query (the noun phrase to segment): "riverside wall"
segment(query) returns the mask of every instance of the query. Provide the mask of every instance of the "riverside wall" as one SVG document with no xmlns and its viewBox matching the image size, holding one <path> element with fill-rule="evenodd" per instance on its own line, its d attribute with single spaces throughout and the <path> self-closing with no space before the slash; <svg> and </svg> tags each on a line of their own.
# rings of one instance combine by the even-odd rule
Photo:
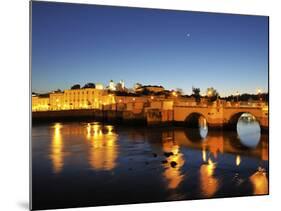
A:
<svg viewBox="0 0 281 211">
<path fill-rule="evenodd" d="M 127 123 L 145 123 L 146 121 L 146 117 L 143 112 L 137 114 L 130 111 L 120 111 L 110 110 L 88 109 L 80 109 L 78 110 L 71 110 L 49 111 L 42 111 L 32 112 L 32 122 L 35 123 L 45 122 L 64 121 L 99 121 L 106 122 Z"/>
</svg>

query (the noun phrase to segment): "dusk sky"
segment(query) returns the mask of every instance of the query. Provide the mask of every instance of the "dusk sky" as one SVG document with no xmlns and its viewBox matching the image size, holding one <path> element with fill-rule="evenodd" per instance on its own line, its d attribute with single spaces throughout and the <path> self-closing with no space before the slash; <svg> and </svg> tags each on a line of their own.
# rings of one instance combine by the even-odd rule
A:
<svg viewBox="0 0 281 211">
<path fill-rule="evenodd" d="M 192 86 L 199 87 L 202 95 L 207 88 L 212 86 L 222 95 L 240 93 L 256 93 L 259 87 L 263 92 L 268 92 L 268 18 L 261 16 L 247 16 L 177 11 L 133 8 L 39 2 L 32 2 L 32 91 L 41 93 L 59 89 L 69 89 L 74 83 L 83 85 L 88 82 L 98 82 L 107 85 L 111 79 L 117 82 L 124 79 L 126 87 L 130 88 L 137 82 L 147 85 L 161 85 L 168 89 L 182 88 L 186 94 L 190 94 Z"/>
</svg>

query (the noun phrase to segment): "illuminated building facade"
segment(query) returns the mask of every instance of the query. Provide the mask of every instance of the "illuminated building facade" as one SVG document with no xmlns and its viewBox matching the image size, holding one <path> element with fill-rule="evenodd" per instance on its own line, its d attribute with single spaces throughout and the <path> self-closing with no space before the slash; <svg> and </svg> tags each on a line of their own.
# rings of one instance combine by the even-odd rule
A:
<svg viewBox="0 0 281 211">
<path fill-rule="evenodd" d="M 108 89 L 112 91 L 116 91 L 116 86 L 113 80 L 110 80 L 109 84 Z"/>
<path fill-rule="evenodd" d="M 43 96 L 45 97 L 39 96 L 32 96 L 32 111 L 40 111 L 49 110 L 50 101 L 49 96 Z"/>
<path fill-rule="evenodd" d="M 64 101 L 65 109 L 86 109 L 90 108 L 94 109 L 98 109 L 102 107 L 102 105 L 105 105 L 114 103 L 114 98 L 110 95 L 108 95 L 107 91 L 101 89 L 87 88 L 85 89 L 69 90 L 65 90 L 64 93 Z"/>
<path fill-rule="evenodd" d="M 62 92 L 54 92 L 56 93 L 51 93 L 49 98 L 50 100 L 50 110 L 60 110 L 64 109 L 65 106 L 64 101 L 64 93 Z"/>
<path fill-rule="evenodd" d="M 104 106 L 112 104 L 115 104 L 115 99 L 113 95 L 108 93 L 106 90 L 93 88 L 87 88 L 83 89 L 74 89 L 66 90 L 63 92 L 58 92 L 50 93 L 48 97 L 32 96 L 32 111 L 56 110 L 82 109 L 100 109 Z"/>
</svg>

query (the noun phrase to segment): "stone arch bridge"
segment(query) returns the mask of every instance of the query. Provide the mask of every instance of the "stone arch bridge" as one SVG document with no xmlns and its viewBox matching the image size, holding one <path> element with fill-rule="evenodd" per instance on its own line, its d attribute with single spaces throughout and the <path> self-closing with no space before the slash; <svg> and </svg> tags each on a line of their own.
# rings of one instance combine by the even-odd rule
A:
<svg viewBox="0 0 281 211">
<path fill-rule="evenodd" d="M 182 122 L 180 123 L 186 122 L 191 118 L 202 116 L 205 118 L 209 127 L 218 128 L 222 127 L 231 128 L 236 128 L 237 122 L 240 117 L 243 113 L 249 113 L 254 116 L 259 123 L 262 129 L 268 129 L 268 107 L 262 106 L 257 107 L 255 106 L 216 106 L 173 106 L 173 121 L 176 122 Z"/>
</svg>

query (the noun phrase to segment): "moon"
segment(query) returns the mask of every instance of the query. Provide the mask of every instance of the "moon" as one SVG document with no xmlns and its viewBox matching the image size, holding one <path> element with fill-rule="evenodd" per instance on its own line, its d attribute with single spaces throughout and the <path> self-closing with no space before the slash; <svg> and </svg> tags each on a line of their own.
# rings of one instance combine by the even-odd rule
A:
<svg viewBox="0 0 281 211">
<path fill-rule="evenodd" d="M 190 37 L 190 33 L 189 34 L 188 32 L 187 37 Z"/>
</svg>

